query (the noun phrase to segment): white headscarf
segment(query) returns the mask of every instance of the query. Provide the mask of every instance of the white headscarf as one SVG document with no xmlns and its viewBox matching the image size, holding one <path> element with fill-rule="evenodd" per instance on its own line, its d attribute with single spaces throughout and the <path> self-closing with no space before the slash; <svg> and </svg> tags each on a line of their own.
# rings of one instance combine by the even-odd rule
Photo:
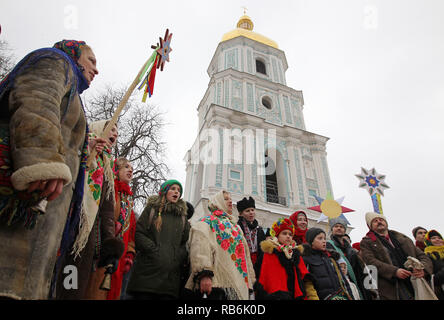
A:
<svg viewBox="0 0 444 320">
<path fill-rule="evenodd" d="M 210 197 L 208 205 L 211 212 L 218 209 L 223 211 L 226 213 L 231 214 L 225 202 L 224 195 L 224 193 L 230 193 L 224 190 L 221 190 L 211 197 Z"/>
</svg>

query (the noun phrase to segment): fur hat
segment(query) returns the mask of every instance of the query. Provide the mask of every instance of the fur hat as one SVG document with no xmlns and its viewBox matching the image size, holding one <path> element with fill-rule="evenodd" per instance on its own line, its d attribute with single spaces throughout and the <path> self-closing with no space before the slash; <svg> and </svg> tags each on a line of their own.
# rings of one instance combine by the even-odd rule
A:
<svg viewBox="0 0 444 320">
<path fill-rule="evenodd" d="M 340 216 L 336 218 L 329 219 L 329 223 L 330 229 L 331 231 L 335 225 L 338 224 L 342 225 L 346 231 L 347 229 L 347 227 L 348 221 L 343 218 L 343 217 Z"/>
<path fill-rule="evenodd" d="M 255 200 L 250 196 L 248 200 L 247 199 L 245 196 L 241 201 L 240 201 L 236 204 L 239 214 L 242 214 L 243 211 L 249 208 L 255 208 Z"/>
<path fill-rule="evenodd" d="M 325 231 L 319 228 L 313 227 L 315 228 L 312 228 L 308 229 L 306 233 L 306 237 L 307 243 L 311 245 L 318 234 L 319 235 L 320 233 L 324 233 L 325 235 Z"/>
<path fill-rule="evenodd" d="M 381 214 L 374 212 L 367 212 L 365 216 L 366 222 L 370 230 L 371 228 L 371 224 L 372 220 L 376 218 L 380 218 L 384 220 L 388 225 L 388 223 L 385 216 L 382 214 Z"/>
<path fill-rule="evenodd" d="M 271 236 L 276 237 L 284 230 L 290 230 L 294 236 L 295 230 L 295 228 L 293 224 L 290 219 L 286 218 L 280 218 L 278 221 L 274 222 L 271 228 L 270 233 Z"/>
<path fill-rule="evenodd" d="M 420 229 L 421 231 L 421 229 L 426 231 L 427 233 L 427 229 L 424 228 L 420 226 L 415 227 L 412 231 L 413 236 L 416 240 L 416 234 Z"/>
</svg>

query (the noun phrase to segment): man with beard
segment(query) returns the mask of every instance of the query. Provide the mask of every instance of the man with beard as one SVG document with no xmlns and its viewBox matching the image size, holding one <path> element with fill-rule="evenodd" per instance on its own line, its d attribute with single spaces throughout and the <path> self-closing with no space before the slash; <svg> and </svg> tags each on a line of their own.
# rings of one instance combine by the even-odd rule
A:
<svg viewBox="0 0 444 320">
<path fill-rule="evenodd" d="M 366 215 L 366 223 L 370 230 L 361 241 L 360 245 L 363 259 L 366 264 L 375 266 L 377 268 L 378 290 L 381 300 L 414 300 L 414 291 L 409 277 L 421 278 L 428 274 L 433 274 L 433 269 L 432 262 L 420 249 L 416 247 L 412 240 L 403 234 L 388 229 L 388 224 L 385 216 L 374 212 L 368 212 Z M 404 266 L 408 256 L 418 259 L 424 265 L 424 269 L 420 269 L 406 270 Z"/>
</svg>

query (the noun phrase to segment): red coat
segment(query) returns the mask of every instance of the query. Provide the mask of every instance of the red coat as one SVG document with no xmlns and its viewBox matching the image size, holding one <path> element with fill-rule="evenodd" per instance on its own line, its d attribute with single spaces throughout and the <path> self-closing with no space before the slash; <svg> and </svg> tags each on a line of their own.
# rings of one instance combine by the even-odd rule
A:
<svg viewBox="0 0 444 320">
<path fill-rule="evenodd" d="M 302 297 L 306 300 L 306 296 L 303 281 L 304 277 L 309 273 L 303 261 L 303 259 L 298 256 L 297 260 L 297 266 L 290 260 L 285 257 L 283 252 L 278 253 L 275 251 L 272 253 L 264 253 L 260 269 L 259 279 L 258 282 L 268 294 L 271 294 L 280 291 L 285 292 L 289 292 L 289 286 L 288 279 L 294 275 L 294 294 L 293 298 L 298 298 Z M 293 272 L 290 271 L 289 267 L 293 267 Z M 285 267 L 280 261 L 285 261 Z M 292 254 L 297 255 L 296 250 Z M 284 260 L 282 259 L 287 259 L 288 261 Z"/>
</svg>

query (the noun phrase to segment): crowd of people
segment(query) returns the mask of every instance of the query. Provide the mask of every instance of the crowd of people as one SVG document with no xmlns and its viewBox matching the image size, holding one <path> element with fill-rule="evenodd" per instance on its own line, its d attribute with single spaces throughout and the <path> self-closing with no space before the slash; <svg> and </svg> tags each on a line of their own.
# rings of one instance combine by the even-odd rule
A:
<svg viewBox="0 0 444 320">
<path fill-rule="evenodd" d="M 260 226 L 256 218 L 255 199 L 244 197 L 234 208 L 230 193 L 223 190 L 216 193 L 209 200 L 207 213 L 195 223 L 189 224 L 194 212 L 192 204 L 182 199 L 183 187 L 178 180 L 166 180 L 157 194 L 149 197 L 139 218 L 135 215 L 132 189 L 133 167 L 126 158 L 113 159 L 112 152 L 118 138 L 118 126 L 114 125 L 104 138 L 109 119 L 88 124 L 79 94 L 87 89 L 98 73 L 95 56 L 91 48 L 82 41 L 64 40 L 49 48 L 37 50 L 24 57 L 0 84 L 0 163 L 0 297 L 18 299 L 168 300 L 172 299 L 255 300 L 378 300 L 444 299 L 444 240 L 438 231 L 417 227 L 412 230 L 416 244 L 405 235 L 388 228 L 388 221 L 384 215 L 368 211 L 365 217 L 369 231 L 360 242 L 353 243 L 347 233 L 347 223 L 340 218 L 329 220 L 330 232 L 317 227 L 308 228 L 308 216 L 303 210 L 296 211 L 291 216 L 278 219 L 268 228 Z"/>
</svg>

